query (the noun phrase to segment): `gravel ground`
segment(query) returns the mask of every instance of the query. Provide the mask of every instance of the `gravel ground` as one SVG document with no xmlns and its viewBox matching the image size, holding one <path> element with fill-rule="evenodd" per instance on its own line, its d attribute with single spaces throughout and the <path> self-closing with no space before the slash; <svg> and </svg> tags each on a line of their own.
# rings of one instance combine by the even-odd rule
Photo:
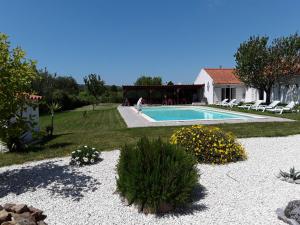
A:
<svg viewBox="0 0 300 225">
<path fill-rule="evenodd" d="M 178 213 L 161 217 L 139 214 L 134 207 L 124 206 L 118 195 L 114 194 L 116 186 L 115 177 L 116 177 L 115 166 L 118 160 L 119 151 L 103 152 L 101 157 L 105 159 L 96 165 L 75 169 L 68 166 L 69 158 L 42 161 L 25 164 L 21 166 L 13 166 L 0 168 L 0 205 L 7 202 L 26 203 L 44 210 L 47 217 L 46 221 L 49 225 L 124 224 L 189 224 L 222 225 L 226 224 L 235 225 L 248 224 L 281 225 L 285 224 L 278 220 L 275 212 L 276 208 L 284 206 L 291 200 L 300 199 L 300 186 L 281 181 L 274 176 L 281 169 L 286 170 L 293 165 L 300 170 L 300 135 L 286 137 L 274 138 L 261 138 L 239 139 L 245 147 L 249 156 L 249 160 L 222 166 L 200 165 L 198 166 L 202 174 L 200 181 L 204 191 L 199 195 L 192 208 Z"/>
</svg>

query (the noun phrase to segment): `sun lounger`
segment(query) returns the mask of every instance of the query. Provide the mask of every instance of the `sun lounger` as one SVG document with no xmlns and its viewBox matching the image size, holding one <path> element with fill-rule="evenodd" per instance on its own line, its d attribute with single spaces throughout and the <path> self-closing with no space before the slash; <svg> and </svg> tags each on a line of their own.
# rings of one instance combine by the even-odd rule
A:
<svg viewBox="0 0 300 225">
<path fill-rule="evenodd" d="M 223 106 L 231 107 L 231 108 L 235 105 L 237 105 L 236 100 L 237 99 L 232 99 L 229 103 L 225 103 Z"/>
<path fill-rule="evenodd" d="M 219 106 L 224 106 L 224 104 L 228 104 L 227 100 L 228 102 L 228 99 L 224 99 L 223 101 L 222 99 L 222 102 L 215 104 Z"/>
<path fill-rule="evenodd" d="M 253 104 L 247 104 L 240 106 L 237 107 L 239 108 L 251 110 L 249 109 L 257 109 L 257 107 L 264 101 L 260 100 L 258 100 Z"/>
<path fill-rule="evenodd" d="M 296 105 L 294 101 L 291 101 L 289 104 L 283 107 L 282 106 L 278 106 L 273 109 L 268 109 L 266 110 L 272 112 L 276 113 L 277 112 L 281 114 L 284 112 L 293 112 Z"/>
<path fill-rule="evenodd" d="M 274 101 L 268 105 L 259 105 L 257 108 L 257 110 L 262 110 L 263 112 L 267 109 L 274 109 L 280 102 L 281 101 L 276 101 L 278 100 Z"/>
</svg>

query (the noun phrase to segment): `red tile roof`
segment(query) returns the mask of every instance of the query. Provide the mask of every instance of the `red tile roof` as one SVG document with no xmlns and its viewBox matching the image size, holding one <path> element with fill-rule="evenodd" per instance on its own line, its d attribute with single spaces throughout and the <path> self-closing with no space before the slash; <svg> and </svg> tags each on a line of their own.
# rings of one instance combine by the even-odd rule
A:
<svg viewBox="0 0 300 225">
<path fill-rule="evenodd" d="M 204 69 L 210 76 L 213 80 L 215 84 L 242 84 L 242 83 L 237 77 L 234 73 L 234 69 L 230 68 L 231 69 L 217 68 L 204 68 Z"/>
<path fill-rule="evenodd" d="M 42 98 L 42 96 L 35 95 L 31 95 L 30 94 L 29 99 L 34 100 L 41 100 Z"/>
</svg>

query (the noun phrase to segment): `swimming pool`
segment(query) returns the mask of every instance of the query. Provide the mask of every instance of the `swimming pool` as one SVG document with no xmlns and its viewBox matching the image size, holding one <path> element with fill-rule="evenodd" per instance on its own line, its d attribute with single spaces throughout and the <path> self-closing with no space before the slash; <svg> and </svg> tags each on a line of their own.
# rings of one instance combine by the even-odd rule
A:
<svg viewBox="0 0 300 225">
<path fill-rule="evenodd" d="M 254 118 L 256 117 L 243 115 L 236 113 L 231 113 L 212 110 L 204 109 L 200 107 L 188 106 L 190 107 L 146 107 L 142 108 L 142 113 L 145 118 L 153 122 L 166 121 L 180 121 L 203 120 L 217 120 L 238 119 L 244 120 Z"/>
</svg>

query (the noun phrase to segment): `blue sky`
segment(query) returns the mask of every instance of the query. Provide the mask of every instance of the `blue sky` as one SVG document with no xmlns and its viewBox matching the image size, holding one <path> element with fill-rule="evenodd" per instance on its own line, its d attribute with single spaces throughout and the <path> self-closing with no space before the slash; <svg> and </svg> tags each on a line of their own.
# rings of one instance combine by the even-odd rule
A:
<svg viewBox="0 0 300 225">
<path fill-rule="evenodd" d="M 38 61 L 38 68 L 47 67 L 49 71 L 64 75 L 72 75 L 79 83 L 83 83 L 82 77 L 90 73 L 98 73 L 109 84 L 132 84 L 140 74 L 162 76 L 164 81 L 172 80 L 176 83 L 192 83 L 202 67 L 233 67 L 235 64 L 233 56 L 240 43 L 247 39 L 252 35 L 267 35 L 271 38 L 290 34 L 296 32 L 300 32 L 300 0 L 294 0 L 151 0 L 42 0 L 1 0 L 0 31 L 8 34 L 13 45 L 18 45 L 25 49 L 29 57 Z"/>
</svg>

